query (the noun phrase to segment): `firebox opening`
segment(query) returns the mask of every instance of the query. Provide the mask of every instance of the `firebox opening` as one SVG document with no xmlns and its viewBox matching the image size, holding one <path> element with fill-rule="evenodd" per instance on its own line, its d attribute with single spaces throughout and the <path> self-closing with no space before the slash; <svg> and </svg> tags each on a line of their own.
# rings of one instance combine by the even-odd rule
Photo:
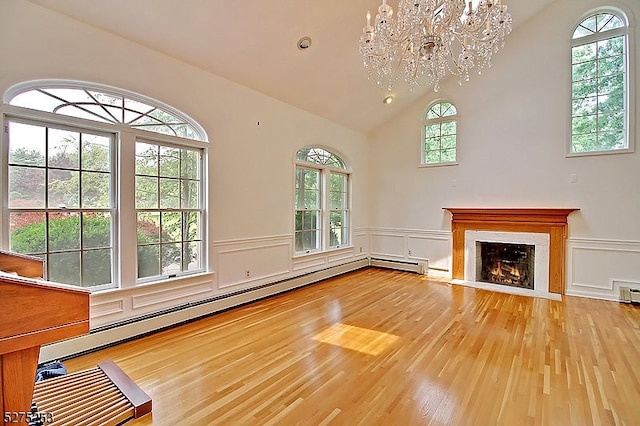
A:
<svg viewBox="0 0 640 426">
<path fill-rule="evenodd" d="M 498 284 L 533 290 L 534 286 L 535 245 L 489 242 L 476 241 L 476 281 Z"/>
</svg>

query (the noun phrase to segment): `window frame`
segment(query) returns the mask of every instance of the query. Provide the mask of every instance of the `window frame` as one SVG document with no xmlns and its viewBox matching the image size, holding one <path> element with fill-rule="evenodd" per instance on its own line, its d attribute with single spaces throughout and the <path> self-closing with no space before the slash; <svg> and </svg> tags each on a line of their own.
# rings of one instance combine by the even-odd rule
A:
<svg viewBox="0 0 640 426">
<path fill-rule="evenodd" d="M 115 234 L 117 229 L 114 225 L 117 215 L 116 189 L 117 173 L 117 132 L 96 129 L 85 126 L 56 123 L 41 119 L 25 118 L 13 115 L 3 114 L 3 134 L 2 147 L 8 147 L 8 128 L 10 123 L 15 123 L 40 127 L 50 129 L 77 132 L 81 135 L 90 134 L 110 138 L 110 161 L 109 182 L 111 189 L 109 196 L 111 206 L 98 208 L 80 206 L 82 187 L 80 183 L 78 189 L 79 205 L 68 207 L 53 207 L 45 203 L 43 207 L 13 208 L 8 205 L 8 191 L 9 179 L 4 179 L 1 188 L 2 194 L 7 194 L 7 205 L 3 205 L 2 220 L 2 238 L 6 229 L 6 241 L 2 239 L 2 247 L 9 247 L 10 225 L 10 217 L 12 213 L 22 212 L 29 213 L 42 213 L 46 216 L 64 213 L 74 213 L 78 215 L 80 228 L 83 220 L 81 217 L 86 213 L 108 213 L 112 224 L 110 232 L 111 270 L 112 283 L 82 286 L 77 284 L 69 284 L 97 291 L 111 289 L 117 286 L 114 282 L 117 238 Z M 79 249 L 57 250 L 46 247 L 43 253 L 34 255 L 38 257 L 42 255 L 46 258 L 51 255 L 77 252 L 81 253 L 95 251 L 85 247 L 80 233 Z M 2 160 L 2 176 L 8 176 L 9 167 L 8 150 L 3 149 Z M 37 167 L 47 172 L 55 170 L 76 170 L 74 169 L 61 169 L 55 166 L 50 166 L 47 160 L 44 166 Z M 49 276 L 50 272 L 48 262 L 45 262 L 45 276 Z M 82 165 L 78 164 L 78 172 L 83 173 Z M 47 231 L 49 228 L 49 219 L 45 219 Z M 82 257 L 80 270 L 82 274 Z M 45 202 L 48 196 L 45 192 Z M 45 152 L 45 157 L 49 153 Z"/>
<path fill-rule="evenodd" d="M 292 248 L 294 258 L 303 256 L 352 247 L 353 236 L 352 215 L 352 183 L 353 173 L 342 155 L 337 154 L 334 150 L 315 145 L 304 147 L 296 151 L 294 158 L 293 199 L 293 241 Z M 299 251 L 296 250 L 296 236 L 298 232 L 296 228 L 296 214 L 304 209 L 298 209 L 296 202 L 296 185 L 299 168 L 317 171 L 319 176 L 319 207 L 320 217 L 317 219 L 320 227 L 318 231 L 320 241 L 316 249 Z M 346 197 L 344 209 L 331 209 L 330 194 L 331 196 L 330 181 L 332 173 L 346 176 Z M 330 217 L 332 211 L 340 211 L 344 214 L 347 232 L 347 242 L 331 246 L 331 226 Z M 331 164 L 307 161 L 298 159 L 298 154 L 305 149 L 316 149 L 325 151 L 337 159 L 345 167 L 341 168 Z"/>
<path fill-rule="evenodd" d="M 170 242 L 164 242 L 162 238 L 162 232 L 160 227 L 160 240 L 156 243 L 141 244 L 137 239 L 136 244 L 137 250 L 142 246 L 148 247 L 156 245 L 160 247 L 160 253 L 163 246 L 180 243 L 182 245 L 190 241 L 199 241 L 199 258 L 200 267 L 193 272 L 186 270 L 182 270 L 185 264 L 182 264 L 180 271 L 156 275 L 140 277 L 140 272 L 138 267 L 137 272 L 137 281 L 141 283 L 155 281 L 160 277 L 172 278 L 189 275 L 196 273 L 203 272 L 205 264 L 201 254 L 204 252 L 204 238 L 202 228 L 205 216 L 204 199 L 203 189 L 204 185 L 203 179 L 204 153 L 202 149 L 184 145 L 178 145 L 167 142 L 161 142 L 156 139 L 136 137 L 134 150 L 137 144 L 157 145 L 159 147 L 181 149 L 198 152 L 200 156 L 199 163 L 199 169 L 196 173 L 197 177 L 188 179 L 181 176 L 173 179 L 181 182 L 186 181 L 198 181 L 197 207 L 167 207 L 159 204 L 157 207 L 137 207 L 134 199 L 134 206 L 137 224 L 137 217 L 139 213 L 151 213 L 158 212 L 161 217 L 165 213 L 182 213 L 195 212 L 199 214 L 199 226 L 198 238 L 188 240 L 182 234 L 180 241 L 175 240 Z M 158 198 L 160 195 L 160 182 L 163 178 L 160 174 L 152 176 L 137 173 L 134 165 L 134 180 L 139 176 L 158 178 Z M 160 269 L 162 269 L 162 255 L 160 255 Z M 183 255 L 184 253 L 184 248 L 180 248 Z M 184 263 L 184 258 L 180 261 Z M 184 221 L 181 226 L 184 227 Z"/>
<path fill-rule="evenodd" d="M 568 113 L 567 128 L 566 157 L 578 157 L 623 154 L 635 152 L 636 119 L 635 114 L 636 108 L 635 93 L 635 57 L 634 53 L 635 44 L 633 26 L 630 18 L 630 14 L 616 7 L 599 7 L 585 12 L 574 24 L 569 35 L 568 72 L 567 109 Z M 624 135 L 626 147 L 618 149 L 598 150 L 579 152 L 573 152 L 573 117 L 574 113 L 573 106 L 573 51 L 574 47 L 580 46 L 611 38 L 623 35 L 625 52 L 625 73 L 624 126 Z M 585 20 L 603 13 L 613 14 L 623 22 L 624 27 L 598 32 L 574 39 L 574 33 Z"/>
<path fill-rule="evenodd" d="M 12 105 L 5 101 L 0 107 L 0 119 L 2 123 L 2 134 L 0 138 L 0 146 L 6 147 L 8 142 L 7 137 L 8 121 L 36 123 L 75 130 L 79 129 L 114 135 L 113 159 L 115 163 L 111 191 L 113 213 L 112 238 L 112 283 L 104 286 L 84 287 L 94 292 L 131 288 L 142 284 L 161 283 L 183 277 L 191 277 L 209 273 L 207 240 L 208 242 L 208 158 L 210 146 L 207 140 L 190 139 L 134 128 L 122 123 L 113 124 Z M 202 240 L 199 269 L 175 275 L 160 275 L 141 279 L 137 279 L 137 256 L 123 256 L 122 247 L 137 247 L 135 196 L 135 141 L 143 141 L 201 151 L 200 176 L 201 185 L 199 199 L 201 211 L 200 236 Z M 3 178 L 0 188 L 4 202 L 0 214 L 0 248 L 9 248 L 9 218 L 7 201 L 8 180 Z M 4 176 L 8 176 L 8 150 L 2 149 L 0 153 L 0 173 Z M 20 92 L 15 86 L 5 94 L 5 100 Z M 37 87 L 37 82 L 30 81 L 19 85 L 23 92 L 25 87 Z M 103 86 L 97 84 L 87 83 L 83 87 L 92 90 Z M 110 92 L 127 95 L 131 93 L 110 87 Z M 156 102 L 155 100 L 139 95 L 146 102 Z"/>
<path fill-rule="evenodd" d="M 432 101 L 424 111 L 422 117 L 420 149 L 420 162 L 419 167 L 424 168 L 451 166 L 455 166 L 459 164 L 458 157 L 459 137 L 459 127 L 458 125 L 460 114 L 455 104 L 450 99 L 437 99 Z M 440 125 L 449 122 L 455 122 L 456 129 L 455 138 L 455 155 L 456 157 L 454 161 L 431 163 L 426 162 L 426 158 L 427 152 L 426 148 L 427 136 L 427 126 L 436 124 Z M 455 114 L 431 119 L 426 117 L 428 114 L 435 106 L 444 103 L 450 104 L 455 110 Z"/>
</svg>

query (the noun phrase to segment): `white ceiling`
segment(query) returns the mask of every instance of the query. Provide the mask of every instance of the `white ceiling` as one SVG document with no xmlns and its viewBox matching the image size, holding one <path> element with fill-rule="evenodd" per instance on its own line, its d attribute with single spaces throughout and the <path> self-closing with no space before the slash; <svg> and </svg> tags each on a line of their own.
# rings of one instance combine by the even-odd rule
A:
<svg viewBox="0 0 640 426">
<path fill-rule="evenodd" d="M 30 0 L 33 2 L 166 54 L 360 132 L 367 133 L 396 114 L 405 106 L 433 89 L 427 88 L 412 93 L 403 85 L 394 88 L 395 102 L 388 106 L 381 102 L 387 92 L 368 79 L 358 48 L 358 43 L 367 10 L 375 11 L 382 1 L 376 0 L 91 0 Z M 515 28 L 555 0 L 503 0 L 512 15 Z M 297 41 L 304 36 L 312 37 L 312 46 L 303 52 L 297 48 Z M 390 0 L 389 4 L 396 8 L 397 1 Z"/>
</svg>

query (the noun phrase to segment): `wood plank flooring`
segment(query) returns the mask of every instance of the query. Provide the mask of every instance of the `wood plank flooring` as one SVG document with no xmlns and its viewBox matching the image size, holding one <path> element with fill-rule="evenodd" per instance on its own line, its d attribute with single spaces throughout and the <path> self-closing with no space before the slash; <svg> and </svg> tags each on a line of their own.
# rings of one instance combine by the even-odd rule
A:
<svg viewBox="0 0 640 426">
<path fill-rule="evenodd" d="M 640 424 L 640 306 L 565 296 L 563 302 L 497 293 L 451 285 L 416 274 L 368 268 L 65 362 L 70 372 L 91 368 L 105 359 L 112 359 L 153 398 L 153 413 L 126 425 L 251 425 L 255 424 L 354 425 L 635 425 Z"/>
</svg>

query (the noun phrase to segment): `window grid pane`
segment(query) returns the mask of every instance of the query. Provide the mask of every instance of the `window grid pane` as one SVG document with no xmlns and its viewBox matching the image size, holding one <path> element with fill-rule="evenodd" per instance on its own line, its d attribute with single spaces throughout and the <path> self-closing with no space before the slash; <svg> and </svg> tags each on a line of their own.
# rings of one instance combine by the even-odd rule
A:
<svg viewBox="0 0 640 426">
<path fill-rule="evenodd" d="M 173 147 L 145 142 L 136 142 L 136 186 L 138 278 L 147 278 L 161 276 L 169 276 L 201 270 L 203 266 L 201 261 L 202 237 L 201 169 L 202 154 L 200 150 Z"/>
<path fill-rule="evenodd" d="M 432 124 L 426 124 L 425 129 L 425 133 L 424 154 L 423 163 L 428 164 L 451 163 L 456 161 L 456 131 L 456 121 L 445 121 Z"/>
<path fill-rule="evenodd" d="M 40 124 L 31 124 L 9 121 L 9 180 L 8 184 L 9 240 L 10 251 L 42 257 L 46 262 L 46 279 L 86 287 L 111 284 L 112 280 L 113 253 L 111 236 L 113 232 L 111 189 L 113 163 L 112 154 L 113 137 L 86 132 L 82 130 L 70 131 Z"/>
<path fill-rule="evenodd" d="M 609 13 L 598 13 L 587 18 L 577 27 L 573 35 L 574 40 L 587 36 L 602 33 L 602 38 L 583 43 L 575 42 L 572 48 L 572 116 L 570 153 L 579 153 L 627 149 L 626 126 L 627 85 L 626 66 L 627 55 L 626 48 L 626 35 L 607 35 L 607 31 L 626 27 L 624 21 L 616 15 Z"/>
<path fill-rule="evenodd" d="M 330 190 L 329 195 L 330 201 L 329 230 L 329 247 L 337 247 L 343 245 L 348 244 L 348 220 L 349 216 L 348 203 L 348 176 L 340 173 L 330 173 Z"/>
</svg>

